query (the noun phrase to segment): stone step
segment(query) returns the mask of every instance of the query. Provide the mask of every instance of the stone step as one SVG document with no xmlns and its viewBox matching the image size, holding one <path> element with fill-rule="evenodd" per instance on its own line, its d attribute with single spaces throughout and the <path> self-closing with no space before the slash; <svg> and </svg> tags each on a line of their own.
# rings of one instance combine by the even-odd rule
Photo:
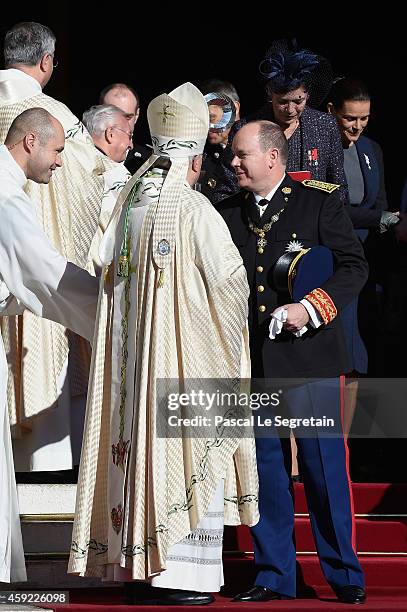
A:
<svg viewBox="0 0 407 612">
<path fill-rule="evenodd" d="M 60 514 L 73 515 L 75 508 L 76 484 L 18 484 L 18 492 L 21 514 Z M 367 483 L 353 483 L 352 487 L 354 502 L 355 514 L 361 516 L 366 514 L 383 516 L 407 514 L 407 484 Z M 295 486 L 295 510 L 297 514 L 307 514 L 308 510 L 303 485 L 298 482 Z"/>
<path fill-rule="evenodd" d="M 116 588 L 118 583 L 111 583 L 107 581 L 102 584 L 100 578 L 85 578 L 73 575 L 67 573 L 68 559 L 68 555 L 64 554 L 62 558 L 59 558 L 50 554 L 27 554 L 26 557 L 27 582 L 10 584 L 0 583 L 0 597 L 2 591 L 38 590 L 63 591 L 73 589 L 100 588 L 102 586 L 108 588 L 115 586 Z"/>
<path fill-rule="evenodd" d="M 76 484 L 17 484 L 20 513 L 22 515 L 59 515 L 59 519 L 63 515 L 73 516 L 75 510 Z"/>
</svg>

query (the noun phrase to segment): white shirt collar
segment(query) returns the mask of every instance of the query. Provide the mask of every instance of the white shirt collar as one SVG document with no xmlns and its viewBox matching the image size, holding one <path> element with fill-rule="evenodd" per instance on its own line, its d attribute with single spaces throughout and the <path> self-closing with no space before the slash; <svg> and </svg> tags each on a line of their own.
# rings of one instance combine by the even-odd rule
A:
<svg viewBox="0 0 407 612">
<path fill-rule="evenodd" d="M 40 83 L 36 79 L 19 69 L 9 68 L 10 69 L 0 70 L 0 81 L 3 81 L 9 78 L 13 80 L 21 80 L 26 81 L 26 83 L 31 85 L 31 86 L 37 93 L 41 93 L 42 89 Z"/>
<path fill-rule="evenodd" d="M 24 172 L 14 159 L 9 151 L 5 145 L 0 145 L 0 163 L 7 165 L 8 169 L 20 187 L 23 188 L 27 182 L 27 178 Z"/>
<path fill-rule="evenodd" d="M 260 217 L 264 213 L 267 207 L 267 205 L 261 206 L 259 206 L 258 202 L 262 200 L 266 200 L 270 201 L 285 178 L 286 174 L 284 173 L 283 177 L 281 179 L 265 197 L 263 197 L 257 194 L 253 194 L 254 196 L 256 205 L 260 213 Z"/>
</svg>

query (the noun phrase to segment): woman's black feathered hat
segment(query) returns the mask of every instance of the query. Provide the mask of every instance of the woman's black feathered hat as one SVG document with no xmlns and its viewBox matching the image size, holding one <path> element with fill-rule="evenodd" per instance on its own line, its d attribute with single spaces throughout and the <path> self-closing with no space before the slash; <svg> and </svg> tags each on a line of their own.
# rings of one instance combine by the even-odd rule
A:
<svg viewBox="0 0 407 612">
<path fill-rule="evenodd" d="M 268 93 L 284 93 L 296 89 L 304 84 L 309 92 L 309 99 L 308 104 L 313 107 L 319 107 L 326 97 L 331 87 L 333 79 L 333 72 L 330 62 L 322 56 L 307 49 L 301 49 L 295 40 L 280 39 L 273 42 L 259 66 L 260 73 L 267 80 L 266 89 Z"/>
</svg>

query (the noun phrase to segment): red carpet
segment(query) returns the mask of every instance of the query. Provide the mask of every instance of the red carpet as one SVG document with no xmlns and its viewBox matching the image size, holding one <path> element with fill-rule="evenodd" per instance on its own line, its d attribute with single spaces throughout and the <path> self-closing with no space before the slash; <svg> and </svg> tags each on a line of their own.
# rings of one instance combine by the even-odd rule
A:
<svg viewBox="0 0 407 612">
<path fill-rule="evenodd" d="M 364 570 L 367 588 L 372 589 L 392 588 L 398 591 L 407 588 L 407 557 L 372 557 L 361 555 L 359 559 Z M 225 558 L 224 572 L 225 576 L 225 584 L 232 585 L 238 585 L 241 590 L 248 588 L 253 584 L 255 577 L 255 570 L 252 556 L 248 555 L 244 558 Z M 326 582 L 319 565 L 317 555 L 311 556 L 299 555 L 297 567 L 297 587 L 298 591 L 309 587 L 317 589 L 327 587 Z"/>
<path fill-rule="evenodd" d="M 358 552 L 363 553 L 407 553 L 407 484 L 372 484 L 358 483 L 352 484 L 356 518 L 356 537 Z M 308 514 L 303 485 L 298 483 L 295 487 L 295 500 L 296 520 L 295 525 L 297 550 L 301 552 L 315 552 L 315 547 L 308 518 Z M 233 551 L 252 552 L 253 548 L 249 528 L 242 527 L 237 530 L 226 528 L 224 550 Z"/>
<path fill-rule="evenodd" d="M 363 612 L 375 611 L 388 612 L 395 610 L 407 611 L 407 484 L 353 484 L 353 491 L 356 519 L 357 544 L 366 577 L 368 600 L 362 607 Z M 224 555 L 225 583 L 229 587 L 228 597 L 217 595 L 215 603 L 209 606 L 195 606 L 199 609 L 237 611 L 248 610 L 255 612 L 262 610 L 277 612 L 286 610 L 307 611 L 332 610 L 355 610 L 355 606 L 339 604 L 325 581 L 320 569 L 310 528 L 303 485 L 296 485 L 296 536 L 298 555 L 298 596 L 296 600 L 275 601 L 262 604 L 240 604 L 229 601 L 233 594 L 252 586 L 255 574 L 252 552 L 253 548 L 249 530 L 245 528 L 226 528 L 225 535 Z M 71 604 L 58 606 L 42 606 L 64 612 L 91 612 L 113 610 L 119 612 L 141 611 L 164 608 L 157 606 L 131 606 L 121 605 L 121 589 L 101 588 L 93 591 L 81 589 L 71 590 Z M 184 606 L 170 606 L 171 611 L 186 611 Z"/>
<path fill-rule="evenodd" d="M 356 514 L 364 514 L 368 513 L 385 514 L 394 513 L 403 514 L 407 514 L 407 484 L 365 483 L 352 483 L 352 489 Z M 306 513 L 308 512 L 303 485 L 301 484 L 295 484 L 295 509 L 296 513 Z"/>
<path fill-rule="evenodd" d="M 216 612 L 222 610 L 229 612 L 238 612 L 244 610 L 249 610 L 253 612 L 268 610 L 279 612 L 287 610 L 302 612 L 301 611 L 335 610 L 339 612 L 349 610 L 355 611 L 355 606 L 339 604 L 329 590 L 321 590 L 319 594 L 320 599 L 302 599 L 268 602 L 261 604 L 240 604 L 232 602 L 227 598 L 217 595 L 216 602 L 208 606 L 196 606 L 192 608 Z M 142 612 L 152 610 L 164 610 L 163 606 L 130 606 L 121 604 L 119 593 L 102 593 L 100 589 L 98 592 L 81 594 L 82 602 L 73 603 L 77 598 L 72 592 L 71 597 L 72 603 L 68 605 L 54 606 L 43 606 L 62 612 L 107 612 L 111 610 L 118 612 L 132 612 L 136 610 Z M 364 612 L 376 611 L 385 612 L 396 610 L 407 612 L 407 588 L 404 593 L 392 594 L 383 593 L 370 595 L 368 601 L 360 609 Z M 170 606 L 172 612 L 185 612 L 186 606 Z M 112 589 L 104 589 L 109 591 Z"/>
<path fill-rule="evenodd" d="M 356 540 L 359 553 L 403 553 L 407 556 L 407 517 L 393 518 L 389 520 L 382 518 L 371 519 L 356 517 Z M 252 552 L 253 548 L 249 528 L 239 528 L 237 533 L 233 530 L 227 529 L 225 535 L 225 551 L 235 551 Z M 297 517 L 295 523 L 295 532 L 298 552 L 310 553 L 316 551 L 308 517 Z"/>
</svg>

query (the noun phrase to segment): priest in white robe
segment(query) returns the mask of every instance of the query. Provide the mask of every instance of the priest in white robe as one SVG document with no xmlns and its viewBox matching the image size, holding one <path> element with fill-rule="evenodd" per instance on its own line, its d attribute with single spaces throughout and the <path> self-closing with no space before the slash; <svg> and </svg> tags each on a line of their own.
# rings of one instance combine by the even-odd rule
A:
<svg viewBox="0 0 407 612">
<path fill-rule="evenodd" d="M 155 153 L 124 187 L 101 244 L 100 256 L 105 266 L 97 314 L 69 571 L 73 573 L 116 580 L 139 581 L 152 585 L 134 593 L 134 603 L 175 604 L 207 604 L 214 600 L 207 592 L 219 591 L 223 581 L 221 552 L 223 523 L 254 525 L 258 520 L 257 496 L 258 490 L 254 442 L 249 431 L 246 438 L 196 437 L 163 438 L 156 435 L 158 380 L 173 380 L 179 390 L 188 385 L 188 379 L 231 379 L 239 386 L 239 378 L 249 376 L 247 317 L 249 288 L 243 263 L 222 218 L 204 196 L 191 188 L 198 178 L 209 125 L 207 104 L 198 89 L 188 83 L 151 101 L 147 114 Z"/>
<path fill-rule="evenodd" d="M 98 229 L 103 194 L 109 189 L 104 179 L 115 164 L 95 148 L 89 134 L 79 119 L 61 102 L 47 95 L 43 91 L 52 76 L 55 63 L 55 36 L 49 28 L 34 22 L 24 22 L 13 27 L 6 33 L 4 45 L 5 70 L 0 70 L 0 142 L 3 143 L 13 119 L 28 108 L 41 107 L 49 111 L 64 127 L 66 139 L 62 167 L 46 186 L 28 180 L 24 189 L 29 196 L 42 227 L 54 246 L 63 257 L 83 268 L 92 269 L 89 254 L 92 241 Z M 9 366 L 8 404 L 13 431 L 16 466 L 18 472 L 68 470 L 78 464 L 90 361 L 90 347 L 80 338 L 59 325 L 39 318 L 27 311 L 21 317 L 4 319 L 1 327 Z"/>
<path fill-rule="evenodd" d="M 62 165 L 61 156 L 65 141 L 63 127 L 47 110 L 34 108 L 26 111 L 17 117 L 12 124 L 5 141 L 5 145 L 0 145 L 0 315 L 10 315 L 21 314 L 26 307 L 38 316 L 55 321 L 74 331 L 88 340 L 92 340 L 98 293 L 98 280 L 73 264 L 68 262 L 56 251 L 38 223 L 34 206 L 24 191 L 27 179 L 44 184 L 48 183 L 53 172 Z M 26 577 L 22 544 L 6 396 L 8 371 L 3 343 L 0 336 L 0 466 L 0 582 L 23 581 Z"/>
</svg>

